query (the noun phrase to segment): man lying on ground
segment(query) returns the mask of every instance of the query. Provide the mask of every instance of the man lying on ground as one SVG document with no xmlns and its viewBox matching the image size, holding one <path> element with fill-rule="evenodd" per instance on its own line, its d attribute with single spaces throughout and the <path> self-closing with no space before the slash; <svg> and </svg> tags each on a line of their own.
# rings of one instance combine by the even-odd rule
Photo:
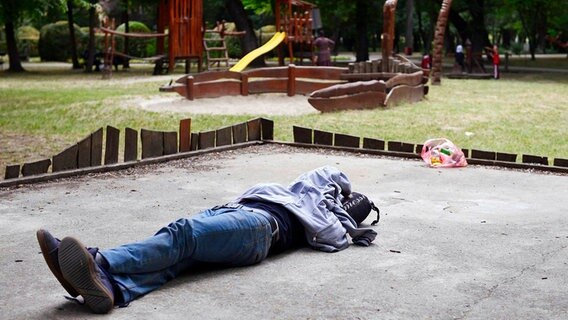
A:
<svg viewBox="0 0 568 320">
<path fill-rule="evenodd" d="M 377 234 L 373 229 L 358 227 L 373 208 L 378 214 L 378 209 L 364 195 L 352 192 L 350 182 L 346 175 L 335 168 L 326 166 L 302 174 L 287 187 L 277 184 L 260 184 L 250 188 L 232 202 L 205 210 L 194 216 L 180 219 L 159 230 L 155 235 L 144 240 L 105 250 L 84 246 L 77 238 L 65 237 L 60 241 L 44 229 L 37 230 L 37 236 L 43 255 L 50 270 L 72 297 L 82 296 L 86 305 L 95 313 L 108 313 L 117 305 L 125 305 L 138 297 L 158 288 L 182 272 L 204 264 L 213 264 L 227 266 L 244 266 L 259 263 L 269 255 L 304 246 L 327 252 L 335 252 L 349 247 L 348 234 L 356 245 L 369 246 Z"/>
</svg>

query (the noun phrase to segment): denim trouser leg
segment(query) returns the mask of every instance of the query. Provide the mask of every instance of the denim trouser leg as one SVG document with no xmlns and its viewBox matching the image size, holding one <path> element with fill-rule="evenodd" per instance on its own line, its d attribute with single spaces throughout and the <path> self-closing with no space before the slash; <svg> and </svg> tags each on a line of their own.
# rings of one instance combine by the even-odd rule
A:
<svg viewBox="0 0 568 320">
<path fill-rule="evenodd" d="M 182 218 L 161 229 L 153 236 L 142 241 L 125 245 L 100 252 L 109 263 L 109 272 L 117 283 L 122 295 L 121 303 L 127 303 L 139 296 L 156 289 L 190 267 L 197 262 L 218 263 L 230 266 L 243 266 L 260 262 L 267 256 L 271 240 L 271 229 L 268 219 L 261 215 L 240 209 L 230 208 L 207 209 L 198 215 L 189 219 Z"/>
</svg>

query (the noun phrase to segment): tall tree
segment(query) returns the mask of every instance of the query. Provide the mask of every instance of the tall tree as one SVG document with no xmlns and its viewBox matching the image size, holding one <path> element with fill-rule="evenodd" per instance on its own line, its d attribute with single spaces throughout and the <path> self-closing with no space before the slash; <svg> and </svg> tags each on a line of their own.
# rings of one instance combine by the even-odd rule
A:
<svg viewBox="0 0 568 320">
<path fill-rule="evenodd" d="M 17 9 L 10 3 L 3 4 L 6 2 L 12 2 L 11 1 L 2 1 L 2 10 L 5 14 L 4 20 L 6 37 L 7 51 L 9 58 L 9 67 L 8 71 L 13 72 L 21 72 L 25 71 L 21 64 L 20 58 L 15 35 L 15 22 L 11 13 Z"/>
<path fill-rule="evenodd" d="M 356 48 L 356 61 L 365 61 L 369 60 L 369 46 L 368 37 L 367 20 L 369 9 L 369 0 L 356 0 L 356 41 L 355 40 Z"/>
<path fill-rule="evenodd" d="M 0 23 L 4 23 L 6 38 L 6 42 L 9 59 L 9 67 L 8 71 L 13 72 L 24 72 L 25 70 L 22 66 L 15 34 L 16 29 L 24 17 L 36 17 L 45 13 L 54 8 L 63 13 L 60 8 L 63 3 L 59 0 L 0 0 Z"/>
<path fill-rule="evenodd" d="M 405 48 L 405 50 L 407 54 L 411 54 L 413 52 L 414 44 L 413 30 L 414 22 L 413 24 L 414 8 L 414 1 L 412 0 L 407 0 L 406 3 L 406 12 L 407 16 L 406 25 Z"/>
<path fill-rule="evenodd" d="M 96 49 L 95 48 L 95 27 L 97 19 L 96 14 L 96 8 L 97 0 L 90 0 L 89 15 L 89 37 L 87 51 L 88 49 L 87 59 L 85 69 L 86 72 L 93 72 L 93 67 L 95 60 Z"/>
<path fill-rule="evenodd" d="M 568 11 L 565 1 L 563 4 L 558 1 L 534 0 L 506 0 L 505 3 L 508 7 L 516 11 L 517 17 L 521 22 L 523 32 L 528 39 L 529 45 L 529 51 L 531 55 L 531 59 L 535 60 L 536 51 L 539 46 L 544 48 L 544 42 L 547 34 L 549 17 L 560 16 L 565 16 L 568 12 Z"/>
<path fill-rule="evenodd" d="M 74 25 L 74 17 L 73 13 L 74 5 L 73 0 L 67 0 L 66 2 L 67 6 L 67 10 L 68 24 L 70 40 L 71 45 L 72 65 L 72 69 L 80 69 L 81 67 L 79 63 L 77 51 L 77 44 Z"/>
<path fill-rule="evenodd" d="M 230 15 L 233 19 L 238 30 L 246 32 L 242 40 L 243 54 L 246 54 L 257 48 L 257 39 L 256 35 L 254 31 L 254 27 L 246 12 L 243 4 L 241 0 L 226 0 L 225 3 L 226 8 Z M 251 63 L 251 66 L 257 67 L 261 67 L 266 66 L 263 58 L 258 58 Z"/>
</svg>

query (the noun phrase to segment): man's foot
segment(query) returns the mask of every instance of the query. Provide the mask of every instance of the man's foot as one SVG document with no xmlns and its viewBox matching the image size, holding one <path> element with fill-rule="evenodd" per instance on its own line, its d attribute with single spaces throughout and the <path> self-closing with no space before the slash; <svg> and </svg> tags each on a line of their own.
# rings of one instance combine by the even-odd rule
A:
<svg viewBox="0 0 568 320">
<path fill-rule="evenodd" d="M 61 241 L 53 236 L 46 230 L 41 229 L 36 232 L 37 239 L 41 249 L 41 251 L 46 262 L 46 263 L 53 274 L 68 293 L 73 297 L 80 295 L 63 276 L 61 272 L 59 261 L 58 253 L 59 247 Z"/>
<path fill-rule="evenodd" d="M 66 237 L 61 241 L 59 249 L 59 263 L 61 268 L 61 272 L 64 278 L 84 299 L 87 306 L 95 313 L 107 313 L 112 310 L 114 303 L 114 296 L 111 281 L 103 269 L 96 263 L 92 254 L 77 239 L 70 237 Z"/>
</svg>

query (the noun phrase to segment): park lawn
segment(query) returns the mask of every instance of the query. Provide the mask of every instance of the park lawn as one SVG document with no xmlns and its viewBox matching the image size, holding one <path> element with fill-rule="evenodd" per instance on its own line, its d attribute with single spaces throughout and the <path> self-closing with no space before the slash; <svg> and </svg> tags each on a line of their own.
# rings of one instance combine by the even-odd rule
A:
<svg viewBox="0 0 568 320">
<path fill-rule="evenodd" d="M 258 115 L 275 120 L 275 140 L 292 141 L 292 126 L 296 125 L 358 136 L 415 143 L 421 143 L 430 138 L 447 137 L 463 148 L 547 156 L 551 158 L 568 158 L 568 74 L 521 73 L 505 73 L 500 80 L 455 80 L 443 78 L 441 86 L 431 86 L 427 98 L 419 103 L 369 110 L 295 116 Z M 192 117 L 192 128 L 194 132 L 214 129 L 248 120 L 252 116 L 200 115 L 184 113 L 162 113 L 146 111 L 127 106 L 137 99 L 148 99 L 161 95 L 157 89 L 171 79 L 176 79 L 182 75 L 151 77 L 151 69 L 134 67 L 131 71 L 114 73 L 112 80 L 102 80 L 100 75 L 67 70 L 43 72 L 37 71 L 16 75 L 0 73 L 0 173 L 3 178 L 6 165 L 29 162 L 51 157 L 99 128 L 109 125 L 122 130 L 126 127 L 177 131 L 180 119 Z"/>
</svg>

